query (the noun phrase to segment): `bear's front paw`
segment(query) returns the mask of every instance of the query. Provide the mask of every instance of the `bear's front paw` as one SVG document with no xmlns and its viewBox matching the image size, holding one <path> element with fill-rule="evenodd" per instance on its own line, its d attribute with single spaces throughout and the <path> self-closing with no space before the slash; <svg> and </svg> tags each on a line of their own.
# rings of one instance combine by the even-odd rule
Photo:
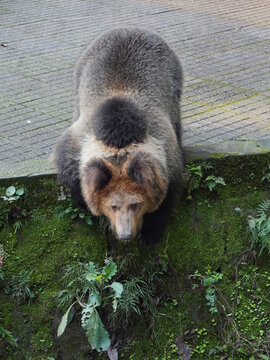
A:
<svg viewBox="0 0 270 360">
<path fill-rule="evenodd" d="M 139 242 L 140 243 L 144 245 L 153 245 L 157 243 L 159 239 L 160 235 L 159 237 L 154 230 L 148 229 L 143 229 L 139 234 L 138 236 Z"/>
</svg>

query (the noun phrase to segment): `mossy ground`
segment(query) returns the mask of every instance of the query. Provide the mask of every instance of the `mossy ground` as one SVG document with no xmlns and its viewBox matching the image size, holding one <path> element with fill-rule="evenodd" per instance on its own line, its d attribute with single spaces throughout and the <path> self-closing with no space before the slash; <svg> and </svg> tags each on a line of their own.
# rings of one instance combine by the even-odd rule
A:
<svg viewBox="0 0 270 360">
<path fill-rule="evenodd" d="M 164 265 L 155 292 L 156 310 L 153 317 L 138 318 L 125 331 L 129 343 L 119 350 L 121 359 L 147 360 L 179 359 L 175 340 L 178 335 L 183 336 L 184 343 L 191 348 L 191 359 L 220 359 L 223 355 L 228 359 L 248 359 L 252 356 L 258 357 L 260 344 L 265 340 L 269 318 L 266 313 L 270 280 L 268 273 L 269 255 L 265 251 L 260 257 L 250 247 L 250 238 L 247 227 L 246 216 L 253 213 L 260 202 L 270 197 L 269 182 L 260 180 L 269 170 L 269 156 L 229 160 L 229 166 L 223 167 L 217 159 L 209 173 L 223 177 L 227 185 L 218 187 L 212 193 L 203 186 L 192 193 L 190 200 L 184 195 L 176 208 L 160 243 L 154 247 L 146 248 L 133 241 L 125 246 L 115 242 L 108 247 L 107 237 L 97 218 L 90 227 L 81 219 L 72 220 L 68 215 L 59 218 L 54 210 L 61 202 L 65 208 L 65 201 L 58 200 L 60 189 L 54 178 L 40 178 L 2 183 L 1 195 L 7 186 L 19 184 L 25 189 L 25 194 L 15 204 L 26 213 L 22 220 L 22 228 L 15 233 L 13 221 L 6 222 L 0 233 L 0 239 L 5 251 L 3 270 L 5 278 L 0 284 L 0 323 L 12 332 L 18 340 L 18 348 L 13 348 L 0 339 L 0 358 L 9 360 L 82 359 L 107 358 L 106 354 L 93 354 L 82 339 L 83 346 L 75 352 L 59 350 L 60 345 L 56 338 L 56 330 L 59 320 L 57 309 L 57 293 L 62 289 L 61 276 L 64 266 L 79 261 L 92 261 L 102 265 L 108 251 L 126 274 L 145 276 L 149 279 L 149 274 Z M 206 304 L 205 289 L 199 280 L 192 276 L 196 270 L 202 275 L 213 272 L 222 273 L 224 278 L 216 284 L 219 292 L 216 301 L 218 314 L 211 314 Z M 14 298 L 3 289 L 12 282 L 12 277 L 23 270 L 34 270 L 31 276 L 30 287 L 35 296 L 31 301 Z M 254 349 L 241 340 L 246 334 L 250 342 L 254 338 Z M 240 335 L 234 332 L 230 316 L 234 316 Z M 10 208 L 14 205 L 1 201 L 0 210 Z M 229 314 L 229 303 L 232 307 L 233 315 Z M 236 208 L 244 210 L 239 212 Z"/>
</svg>

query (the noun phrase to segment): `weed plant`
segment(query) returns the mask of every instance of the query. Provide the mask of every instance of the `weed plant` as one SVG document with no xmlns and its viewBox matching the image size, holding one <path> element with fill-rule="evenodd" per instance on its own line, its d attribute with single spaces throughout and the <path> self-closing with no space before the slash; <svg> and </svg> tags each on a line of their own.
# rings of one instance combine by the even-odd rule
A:
<svg viewBox="0 0 270 360">
<path fill-rule="evenodd" d="M 34 298 L 34 293 L 31 291 L 30 286 L 30 278 L 34 270 L 29 271 L 25 270 L 21 270 L 18 275 L 13 275 L 9 285 L 5 287 L 5 293 L 11 295 L 14 300 L 15 298 L 18 302 L 23 301 L 29 300 L 29 301 Z"/>
<path fill-rule="evenodd" d="M 265 248 L 270 254 L 270 200 L 265 200 L 259 205 L 257 209 L 257 213 L 255 217 L 251 216 L 248 217 L 248 224 L 249 230 L 251 234 L 251 240 L 252 246 L 258 243 L 260 250 L 260 255 Z"/>
<path fill-rule="evenodd" d="M 92 348 L 98 351 L 107 351 L 111 343 L 108 331 L 105 328 L 103 322 L 109 327 L 117 326 L 121 323 L 127 325 L 132 315 L 141 315 L 141 302 L 147 309 L 147 304 L 151 302 L 153 294 L 146 283 L 137 277 L 130 280 L 124 280 L 120 282 L 112 281 L 112 277 L 117 276 L 117 265 L 111 260 L 105 259 L 105 267 L 98 269 L 92 261 L 86 264 L 80 263 L 66 267 L 63 280 L 67 288 L 59 293 L 59 303 L 61 307 L 69 304 L 69 308 L 63 317 L 58 329 L 58 336 L 61 336 L 69 322 L 72 320 L 72 310 L 75 304 L 79 304 L 82 309 L 81 324 L 86 331 L 86 336 Z M 102 321 L 97 308 L 101 308 L 100 313 L 104 313 L 104 319 Z"/>
<path fill-rule="evenodd" d="M 237 267 L 236 277 L 234 286 L 229 299 L 217 282 L 223 280 L 222 274 L 214 272 L 208 268 L 204 275 L 197 272 L 189 277 L 193 281 L 198 279 L 205 290 L 205 296 L 209 310 L 212 315 L 212 325 L 217 333 L 223 344 L 211 349 L 208 355 L 222 354 L 228 356 L 232 359 L 238 354 L 242 354 L 245 358 L 252 359 L 267 359 L 270 355 L 270 333 L 269 302 L 268 293 L 261 288 L 270 289 L 270 277 L 268 272 L 259 273 L 258 267 L 248 265 L 246 262 L 241 262 Z M 196 345 L 193 349 L 194 354 L 200 354 L 205 357 L 207 348 L 204 338 L 203 345 Z M 207 329 L 194 329 L 197 333 L 197 339 L 207 336 Z M 194 283 L 193 289 L 198 287 L 198 283 Z"/>
<path fill-rule="evenodd" d="M 54 211 L 57 217 L 58 216 L 60 218 L 64 216 L 70 216 L 71 219 L 81 219 L 85 221 L 88 225 L 92 225 L 92 219 L 90 214 L 86 212 L 83 211 L 76 206 L 74 202 L 71 198 L 68 198 L 67 201 L 67 205 L 68 205 L 65 209 L 63 205 L 56 206 L 55 211 Z"/>
<path fill-rule="evenodd" d="M 4 341 L 13 346 L 17 347 L 18 345 L 14 337 L 11 332 L 6 329 L 0 324 L 0 335 Z M 4 259 L 5 252 L 4 251 L 3 246 L 4 245 L 0 244 L 0 280 L 2 280 L 4 279 L 4 275 L 2 269 L 2 267 Z M 2 319 L 0 317 L 0 323 Z"/>
<path fill-rule="evenodd" d="M 22 222 L 19 218 L 23 216 L 25 216 L 25 211 L 21 211 L 21 209 L 13 204 L 13 203 L 21 198 L 24 194 L 24 189 L 22 188 L 17 189 L 13 186 L 9 186 L 5 191 L 5 195 L 0 196 L 1 200 L 2 199 L 5 205 L 0 208 L 0 228 L 4 227 L 5 223 L 10 220 L 13 221 L 15 220 L 14 225 L 13 223 L 14 233 L 16 233 L 22 226 Z"/>
<path fill-rule="evenodd" d="M 191 193 L 195 190 L 199 189 L 199 187 L 206 187 L 208 190 L 213 191 L 216 187 L 220 185 L 225 186 L 226 184 L 223 178 L 212 175 L 205 177 L 205 171 L 213 168 L 211 164 L 206 162 L 203 162 L 199 164 L 197 164 L 190 162 L 192 163 L 190 163 L 186 165 L 187 171 L 189 176 L 187 189 L 188 191 L 188 199 L 191 199 L 192 197 Z"/>
</svg>

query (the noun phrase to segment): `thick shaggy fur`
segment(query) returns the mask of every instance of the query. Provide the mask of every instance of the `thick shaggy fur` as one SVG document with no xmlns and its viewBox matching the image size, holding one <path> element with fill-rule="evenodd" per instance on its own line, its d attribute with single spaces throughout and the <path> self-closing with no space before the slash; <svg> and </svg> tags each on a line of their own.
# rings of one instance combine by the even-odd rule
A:
<svg viewBox="0 0 270 360">
<path fill-rule="evenodd" d="M 149 30 L 136 28 L 121 28 L 113 30 L 102 35 L 84 51 L 75 68 L 75 77 L 76 97 L 73 123 L 61 136 L 54 153 L 54 162 L 58 170 L 60 181 L 68 185 L 75 199 L 81 204 L 86 203 L 87 207 L 96 215 L 104 214 L 112 219 L 109 208 L 104 206 L 109 197 L 113 198 L 116 193 L 127 193 L 129 201 L 133 201 L 132 195 L 137 196 L 143 204 L 135 215 L 135 234 L 140 230 L 140 240 L 145 243 L 154 243 L 161 236 L 176 193 L 181 189 L 183 174 L 183 154 L 181 144 L 180 106 L 179 102 L 182 90 L 182 71 L 178 58 L 161 37 Z"/>
<path fill-rule="evenodd" d="M 92 122 L 93 131 L 97 139 L 103 142 L 107 146 L 112 146 L 118 149 L 125 147 L 133 143 L 140 143 L 146 138 L 147 124 L 145 117 L 142 110 L 136 106 L 133 102 L 128 99 L 122 98 L 124 99 L 113 97 L 101 104 L 98 108 L 93 117 Z"/>
</svg>

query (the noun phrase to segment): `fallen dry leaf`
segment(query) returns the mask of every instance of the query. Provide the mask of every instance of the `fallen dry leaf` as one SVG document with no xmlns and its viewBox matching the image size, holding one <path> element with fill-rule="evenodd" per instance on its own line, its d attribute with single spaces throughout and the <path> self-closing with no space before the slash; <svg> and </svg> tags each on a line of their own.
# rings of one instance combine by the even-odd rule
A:
<svg viewBox="0 0 270 360">
<path fill-rule="evenodd" d="M 182 355 L 182 359 L 185 360 L 190 360 L 190 350 L 189 346 L 184 343 L 184 338 L 183 336 L 179 334 L 176 338 L 175 340 L 175 344 L 176 344 L 178 349 L 177 352 L 178 355 Z"/>
<path fill-rule="evenodd" d="M 110 347 L 107 351 L 108 356 L 110 360 L 118 360 L 118 352 L 116 348 L 114 347 Z"/>
</svg>

